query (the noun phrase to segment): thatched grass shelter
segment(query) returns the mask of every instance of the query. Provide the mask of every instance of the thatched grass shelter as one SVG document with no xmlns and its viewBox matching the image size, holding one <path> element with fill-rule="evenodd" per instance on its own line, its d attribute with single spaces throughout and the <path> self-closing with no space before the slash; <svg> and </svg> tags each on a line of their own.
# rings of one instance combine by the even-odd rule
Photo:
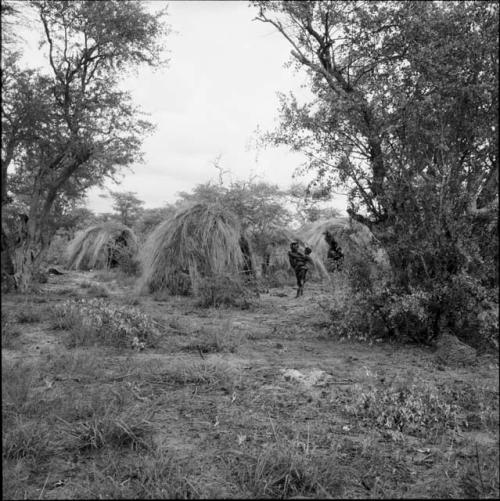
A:
<svg viewBox="0 0 500 501">
<path fill-rule="evenodd" d="M 261 257 L 261 262 L 262 275 L 267 276 L 274 275 L 278 273 L 291 277 L 295 276 L 289 262 L 288 253 L 290 249 L 290 245 L 293 241 L 297 241 L 303 252 L 305 245 L 304 240 L 299 236 L 298 232 L 282 227 L 275 227 L 270 229 L 269 234 L 268 242 Z M 328 273 L 325 267 L 322 257 L 313 252 L 310 256 L 313 262 L 314 267 L 311 271 L 310 278 L 317 279 L 328 278 Z"/>
<path fill-rule="evenodd" d="M 173 294 L 196 294 L 199 279 L 224 275 L 238 277 L 253 274 L 255 268 L 250 244 L 236 215 L 217 204 L 198 203 L 180 210 L 173 216 L 162 223 L 150 234 L 140 252 L 140 260 L 142 267 L 142 275 L 139 281 L 139 290 L 152 292 L 163 289 Z"/>
<path fill-rule="evenodd" d="M 369 228 L 359 222 L 347 217 L 338 217 L 325 220 L 320 220 L 309 224 L 301 229 L 299 233 L 304 241 L 324 263 L 328 263 L 329 251 L 331 247 L 331 241 L 336 242 L 345 256 L 360 256 L 368 257 L 377 266 L 381 268 L 389 268 L 389 263 L 386 251 L 381 247 Z"/>
<path fill-rule="evenodd" d="M 138 249 L 137 239 L 131 229 L 122 224 L 114 222 L 106 222 L 88 228 L 78 233 L 75 237 L 69 244 L 67 250 L 67 268 L 72 269 L 87 270 L 96 268 L 99 269 L 109 269 L 115 267 L 121 267 L 128 266 L 137 253 Z"/>
</svg>

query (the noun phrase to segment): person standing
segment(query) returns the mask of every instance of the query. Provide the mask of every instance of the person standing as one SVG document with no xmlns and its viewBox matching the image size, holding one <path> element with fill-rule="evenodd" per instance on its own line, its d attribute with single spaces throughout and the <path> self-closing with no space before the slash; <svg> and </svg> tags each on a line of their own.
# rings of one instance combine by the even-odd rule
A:
<svg viewBox="0 0 500 501">
<path fill-rule="evenodd" d="M 299 242 L 292 242 L 290 245 L 290 250 L 288 253 L 289 261 L 291 266 L 294 270 L 296 276 L 297 284 L 298 288 L 296 297 L 303 296 L 303 289 L 307 276 L 307 272 L 309 269 L 309 265 L 312 264 L 312 260 L 310 257 L 311 249 L 307 246 L 304 253 L 299 251 Z"/>
</svg>

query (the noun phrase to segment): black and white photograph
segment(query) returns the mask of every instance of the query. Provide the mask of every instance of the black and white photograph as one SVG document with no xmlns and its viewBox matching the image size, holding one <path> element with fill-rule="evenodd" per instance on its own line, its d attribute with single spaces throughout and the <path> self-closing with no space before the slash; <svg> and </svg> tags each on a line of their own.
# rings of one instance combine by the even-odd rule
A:
<svg viewBox="0 0 500 501">
<path fill-rule="evenodd" d="M 288 0 L 1 0 L 1 200 L 2 499 L 499 499 L 499 257 L 498 252 L 499 2 L 495 0 Z"/>
</svg>

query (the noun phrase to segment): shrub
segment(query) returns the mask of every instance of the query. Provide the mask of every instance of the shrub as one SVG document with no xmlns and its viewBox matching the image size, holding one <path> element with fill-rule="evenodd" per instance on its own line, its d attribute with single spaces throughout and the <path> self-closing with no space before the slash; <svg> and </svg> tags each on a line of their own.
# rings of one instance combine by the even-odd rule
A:
<svg viewBox="0 0 500 501">
<path fill-rule="evenodd" d="M 195 284 L 195 294 L 198 299 L 197 304 L 202 307 L 209 307 L 232 306 L 247 310 L 252 304 L 255 296 L 248 288 L 243 285 L 239 279 L 226 275 L 214 275 L 208 277 L 198 278 Z"/>
<path fill-rule="evenodd" d="M 397 383 L 387 387 L 370 386 L 366 388 L 356 384 L 353 389 L 354 401 L 344 407 L 347 413 L 372 425 L 391 430 L 418 436 L 424 436 L 432 431 L 441 432 L 447 428 L 455 429 L 458 423 L 459 409 L 455 402 L 451 391 L 440 390 L 433 385 L 409 383 Z"/>
<path fill-rule="evenodd" d="M 147 315 L 132 307 L 112 305 L 100 299 L 82 299 L 78 300 L 70 300 L 54 307 L 53 311 L 54 327 L 68 330 L 70 335 L 69 340 L 69 347 L 99 344 L 122 347 L 131 346 L 137 342 L 152 346 L 155 338 L 158 333 L 156 322 Z"/>
<path fill-rule="evenodd" d="M 486 350 L 498 350 L 498 306 L 497 291 L 482 286 L 480 282 L 469 275 L 462 273 L 452 276 L 447 283 L 431 283 L 405 289 L 395 286 L 393 282 L 372 281 L 361 288 L 357 273 L 352 274 L 352 268 L 334 275 L 335 292 L 333 296 L 330 311 L 333 332 L 342 337 L 364 340 L 373 337 L 389 337 L 404 341 L 409 340 L 429 345 L 441 334 L 447 330 L 455 333 L 458 338 L 476 348 Z"/>
</svg>

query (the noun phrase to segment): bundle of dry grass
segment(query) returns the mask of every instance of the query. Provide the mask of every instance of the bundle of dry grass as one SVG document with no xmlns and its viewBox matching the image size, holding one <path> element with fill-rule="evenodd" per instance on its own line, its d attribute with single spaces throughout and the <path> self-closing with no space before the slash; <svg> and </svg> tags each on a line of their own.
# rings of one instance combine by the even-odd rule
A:
<svg viewBox="0 0 500 501">
<path fill-rule="evenodd" d="M 159 225 L 149 236 L 140 252 L 140 261 L 142 265 L 142 274 L 139 284 L 140 291 L 166 289 L 173 294 L 182 294 L 197 293 L 196 288 L 200 278 L 224 275 L 240 276 L 252 273 L 254 268 L 250 247 L 237 218 L 233 213 L 216 204 L 203 204 L 199 203 L 179 211 L 171 218 Z"/>
<path fill-rule="evenodd" d="M 286 228 L 279 227 L 275 227 L 270 230 L 268 245 L 265 247 L 261 262 L 262 272 L 264 276 L 271 276 L 279 274 L 290 277 L 294 277 L 294 272 L 290 265 L 288 255 L 291 242 L 298 241 L 300 246 L 305 247 L 304 242 L 295 232 Z M 328 278 L 328 274 L 324 264 L 322 258 L 313 252 L 310 256 L 313 262 L 314 267 L 311 271 L 311 278 Z"/>
<path fill-rule="evenodd" d="M 305 242 L 322 261 L 326 264 L 328 257 L 328 253 L 330 246 L 328 239 L 333 237 L 341 249 L 344 255 L 367 256 L 376 264 L 382 267 L 388 267 L 388 259 L 385 250 L 379 246 L 377 241 L 369 229 L 364 225 L 347 217 L 339 217 L 326 220 L 320 220 L 310 224 L 300 230 L 300 234 Z"/>
<path fill-rule="evenodd" d="M 136 254 L 138 249 L 137 239 L 131 229 L 119 223 L 111 222 L 108 222 L 90 227 L 78 233 L 74 239 L 69 243 L 67 250 L 67 265 L 69 269 L 75 269 L 86 270 L 95 268 L 100 269 L 108 269 L 116 266 L 121 267 L 127 266 Z"/>
</svg>

